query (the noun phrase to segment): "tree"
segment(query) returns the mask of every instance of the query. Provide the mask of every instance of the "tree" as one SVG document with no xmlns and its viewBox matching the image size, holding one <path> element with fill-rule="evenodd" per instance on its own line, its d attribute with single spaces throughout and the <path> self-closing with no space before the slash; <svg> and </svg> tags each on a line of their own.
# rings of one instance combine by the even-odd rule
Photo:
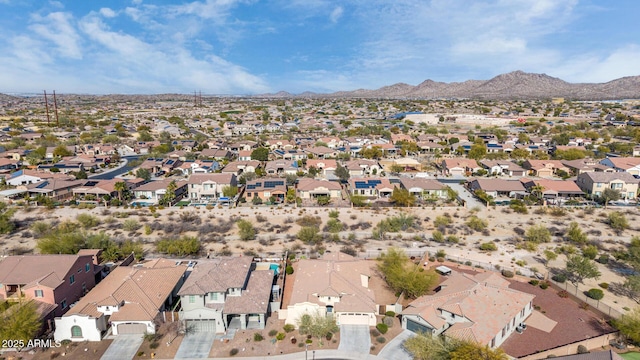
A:
<svg viewBox="0 0 640 360">
<path fill-rule="evenodd" d="M 304 226 L 298 231 L 297 236 L 300 240 L 307 244 L 313 244 L 317 242 L 321 239 L 319 232 L 319 228 L 315 226 Z"/>
<path fill-rule="evenodd" d="M 238 187 L 236 186 L 225 186 L 224 188 L 223 186 L 222 193 L 224 197 L 234 198 L 238 193 Z"/>
<path fill-rule="evenodd" d="M 583 283 L 584 279 L 592 279 L 590 278 L 598 279 L 601 274 L 597 267 L 595 263 L 590 260 L 590 259 L 580 255 L 574 255 L 572 256 L 568 256 L 565 269 L 570 280 L 576 287 L 579 284 Z"/>
<path fill-rule="evenodd" d="M 390 197 L 390 201 L 396 205 L 400 206 L 409 207 L 415 205 L 416 199 L 414 195 L 409 192 L 409 190 L 395 187 Z"/>
<path fill-rule="evenodd" d="M 571 241 L 575 243 L 582 244 L 586 243 L 588 241 L 587 234 L 583 232 L 580 226 L 577 222 L 571 222 L 568 229 L 566 233 L 566 238 Z"/>
<path fill-rule="evenodd" d="M 167 186 L 165 194 L 160 198 L 159 203 L 161 205 L 167 206 L 171 206 L 176 197 L 177 184 L 176 184 L 175 180 L 172 180 Z"/>
<path fill-rule="evenodd" d="M 240 239 L 246 241 L 250 240 L 254 240 L 256 237 L 256 231 L 251 222 L 250 222 L 246 220 L 242 219 L 237 221 L 237 227 L 238 225 Z"/>
<path fill-rule="evenodd" d="M 382 149 L 378 146 L 373 146 L 370 148 L 365 148 L 360 151 L 360 155 L 364 158 L 369 159 L 378 159 L 382 158 L 383 154 L 383 153 Z"/>
<path fill-rule="evenodd" d="M 87 179 L 88 177 L 86 171 L 84 169 L 80 169 L 79 171 L 75 173 L 75 178 L 78 179 Z"/>
<path fill-rule="evenodd" d="M 397 175 L 404 171 L 404 167 L 403 166 L 396 164 L 394 164 L 390 166 L 390 173 Z"/>
<path fill-rule="evenodd" d="M 543 253 L 545 260 L 546 258 L 545 266 L 548 267 L 550 261 L 556 260 L 558 255 L 554 251 L 547 249 L 545 249 Z"/>
<path fill-rule="evenodd" d="M 7 234 L 12 232 L 15 228 L 15 224 L 12 219 L 11 219 L 15 211 L 14 209 L 10 209 L 5 202 L 0 202 L 0 234 Z"/>
<path fill-rule="evenodd" d="M 534 225 L 527 229 L 525 236 L 525 240 L 536 244 L 549 242 L 551 239 L 551 234 L 547 227 L 543 225 Z"/>
<path fill-rule="evenodd" d="M 378 267 L 389 287 L 397 293 L 404 293 L 407 298 L 416 298 L 428 292 L 432 286 L 436 283 L 438 278 L 433 270 L 425 271 L 422 267 L 410 262 L 408 257 L 402 250 L 395 248 L 390 248 L 378 257 Z"/>
<path fill-rule="evenodd" d="M 480 160 L 484 158 L 487 154 L 487 147 L 483 143 L 481 144 L 473 144 L 467 155 L 470 159 Z"/>
<path fill-rule="evenodd" d="M 118 199 L 122 202 L 124 193 L 127 189 L 127 186 L 125 182 L 123 181 L 119 181 L 114 184 L 114 190 L 117 191 L 118 195 Z"/>
<path fill-rule="evenodd" d="M 313 315 L 307 314 L 302 315 L 297 321 L 300 333 L 304 335 L 310 335 L 317 338 L 321 347 L 324 339 L 328 334 L 332 334 L 338 332 L 339 328 L 336 323 L 335 319 L 336 318 L 317 313 Z"/>
<path fill-rule="evenodd" d="M 150 181 L 151 177 L 152 177 L 151 174 L 150 170 L 145 168 L 138 168 L 135 174 L 136 176 L 136 177 L 144 179 L 146 181 Z"/>
<path fill-rule="evenodd" d="M 443 337 L 437 336 L 433 336 L 430 334 L 421 332 L 416 335 L 409 338 L 403 344 L 404 348 L 412 354 L 414 360 L 450 360 L 450 353 L 457 348 L 459 341 L 455 339 L 446 339 Z"/>
<path fill-rule="evenodd" d="M 334 173 L 336 177 L 338 177 L 342 183 L 346 183 L 349 179 L 350 178 L 350 174 L 347 168 L 342 166 L 339 163 Z"/>
<path fill-rule="evenodd" d="M 450 353 L 450 360 L 467 360 L 471 359 L 478 360 L 505 360 L 510 359 L 501 348 L 492 349 L 487 345 L 482 345 L 477 343 L 467 342 L 463 342 L 462 344 Z"/>
<path fill-rule="evenodd" d="M 517 148 L 512 151 L 510 156 L 513 159 L 521 160 L 528 159 L 530 158 L 531 154 L 530 152 L 524 149 Z"/>
<path fill-rule="evenodd" d="M 263 161 L 267 161 L 268 159 L 269 153 L 269 149 L 265 147 L 260 147 L 255 149 L 254 149 L 251 154 L 251 159 L 254 160 Z"/>
<path fill-rule="evenodd" d="M 627 277 L 624 284 L 624 288 L 627 292 L 628 296 L 639 304 L 640 304 L 640 275 L 632 275 Z"/>
<path fill-rule="evenodd" d="M 618 319 L 613 319 L 612 322 L 613 324 L 620 332 L 623 335 L 632 342 L 636 344 L 636 345 L 640 345 L 640 307 L 637 307 L 629 313 L 623 315 Z"/>
<path fill-rule="evenodd" d="M 20 303 L 12 306 L 0 313 L 0 339 L 7 340 L 5 339 L 20 340 L 26 343 L 34 338 L 40 332 L 42 325 L 36 304 L 33 300 L 29 301 L 21 299 Z"/>
<path fill-rule="evenodd" d="M 621 197 L 620 191 L 614 189 L 608 188 L 606 188 L 601 194 L 599 198 L 601 202 L 602 202 L 605 208 L 606 209 L 610 201 L 616 201 L 620 199 Z"/>
<path fill-rule="evenodd" d="M 184 256 L 191 255 L 195 255 L 199 253 L 201 248 L 201 242 L 194 237 L 186 236 L 181 237 L 183 238 L 175 239 L 162 239 L 156 243 L 156 248 L 158 252 L 171 255 Z"/>
<path fill-rule="evenodd" d="M 607 222 L 612 229 L 618 234 L 622 233 L 626 229 L 630 226 L 624 214 L 618 211 L 614 211 L 608 215 Z"/>
<path fill-rule="evenodd" d="M 74 155 L 67 147 L 63 145 L 58 145 L 53 151 L 53 156 L 58 157 L 72 156 Z"/>
</svg>

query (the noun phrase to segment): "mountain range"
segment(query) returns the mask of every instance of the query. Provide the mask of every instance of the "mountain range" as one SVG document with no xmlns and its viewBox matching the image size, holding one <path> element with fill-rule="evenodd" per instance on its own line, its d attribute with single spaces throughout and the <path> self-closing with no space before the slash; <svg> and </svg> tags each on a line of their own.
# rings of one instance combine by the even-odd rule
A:
<svg viewBox="0 0 640 360">
<path fill-rule="evenodd" d="M 575 100 L 595 100 L 636 99 L 640 98 L 640 76 L 624 77 L 604 83 L 570 83 L 560 79 L 543 74 L 528 73 L 521 71 L 516 71 L 499 75 L 489 80 L 471 80 L 449 83 L 426 80 L 415 86 L 404 83 L 399 83 L 387 86 L 374 90 L 360 89 L 352 91 L 342 91 L 324 94 L 307 92 L 296 95 L 283 91 L 273 94 L 264 94 L 257 97 L 274 98 L 299 97 L 304 98 L 320 98 L 324 97 L 335 98 L 380 98 L 391 99 L 395 98 L 430 99 L 457 98 L 457 99 L 510 100 L 518 99 L 525 100 L 539 100 L 560 97 Z"/>
</svg>

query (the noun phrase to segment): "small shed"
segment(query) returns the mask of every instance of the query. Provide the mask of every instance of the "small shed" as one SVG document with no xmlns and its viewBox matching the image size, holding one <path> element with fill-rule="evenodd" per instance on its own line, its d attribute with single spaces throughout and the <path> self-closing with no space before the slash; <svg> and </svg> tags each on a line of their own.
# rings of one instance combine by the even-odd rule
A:
<svg viewBox="0 0 640 360">
<path fill-rule="evenodd" d="M 438 266 L 436 269 L 436 271 L 442 275 L 450 275 L 452 272 L 453 271 L 449 268 L 445 266 Z"/>
</svg>

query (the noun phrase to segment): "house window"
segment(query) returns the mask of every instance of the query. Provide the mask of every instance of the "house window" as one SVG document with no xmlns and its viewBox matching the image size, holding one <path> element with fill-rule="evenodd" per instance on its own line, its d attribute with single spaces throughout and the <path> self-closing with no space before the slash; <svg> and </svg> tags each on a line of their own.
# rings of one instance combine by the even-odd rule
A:
<svg viewBox="0 0 640 360">
<path fill-rule="evenodd" d="M 195 304 L 195 295 L 189 295 L 189 303 L 193 304 L 194 302 Z"/>
<path fill-rule="evenodd" d="M 88 272 L 90 271 L 90 267 L 91 268 L 89 263 L 88 262 L 85 266 L 85 271 Z"/>
<path fill-rule="evenodd" d="M 82 330 L 80 326 L 75 325 L 71 327 L 71 333 L 72 337 L 82 337 Z"/>
<path fill-rule="evenodd" d="M 43 292 L 43 290 L 35 290 L 35 296 L 36 298 L 40 298 L 44 297 Z"/>
<path fill-rule="evenodd" d="M 75 275 L 71 275 L 69 279 L 70 285 L 74 283 L 75 283 Z"/>
<path fill-rule="evenodd" d="M 66 300 L 62 300 L 61 304 L 61 308 L 64 309 L 68 308 L 67 307 L 67 302 Z"/>
<path fill-rule="evenodd" d="M 214 293 L 210 293 L 210 299 L 214 301 L 217 301 L 218 299 L 218 293 L 216 292 L 212 292 Z"/>
<path fill-rule="evenodd" d="M 86 287 L 86 283 L 82 283 L 82 289 L 83 293 L 86 293 L 87 289 Z"/>
</svg>

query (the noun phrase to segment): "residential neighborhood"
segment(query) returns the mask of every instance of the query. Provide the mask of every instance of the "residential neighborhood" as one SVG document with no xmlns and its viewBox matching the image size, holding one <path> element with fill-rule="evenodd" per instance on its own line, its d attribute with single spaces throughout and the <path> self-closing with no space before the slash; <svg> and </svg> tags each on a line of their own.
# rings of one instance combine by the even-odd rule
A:
<svg viewBox="0 0 640 360">
<path fill-rule="evenodd" d="M 0 154 L 0 312 L 7 320 L 31 314 L 29 337 L 51 340 L 62 348 L 28 348 L 31 358 L 80 357 L 83 350 L 103 359 L 269 357 L 301 356 L 335 358 L 412 359 L 432 341 L 473 346 L 508 358 L 539 359 L 608 351 L 616 356 L 640 345 L 625 323 L 635 321 L 640 294 L 639 188 L 640 105 L 632 100 L 616 103 L 562 100 L 538 101 L 318 99 L 208 97 L 204 105 L 185 95 L 174 98 L 143 96 L 133 103 L 101 96 L 96 109 L 75 98 L 63 98 L 71 116 L 61 124 L 48 124 L 36 98 L 3 100 Z"/>
</svg>

